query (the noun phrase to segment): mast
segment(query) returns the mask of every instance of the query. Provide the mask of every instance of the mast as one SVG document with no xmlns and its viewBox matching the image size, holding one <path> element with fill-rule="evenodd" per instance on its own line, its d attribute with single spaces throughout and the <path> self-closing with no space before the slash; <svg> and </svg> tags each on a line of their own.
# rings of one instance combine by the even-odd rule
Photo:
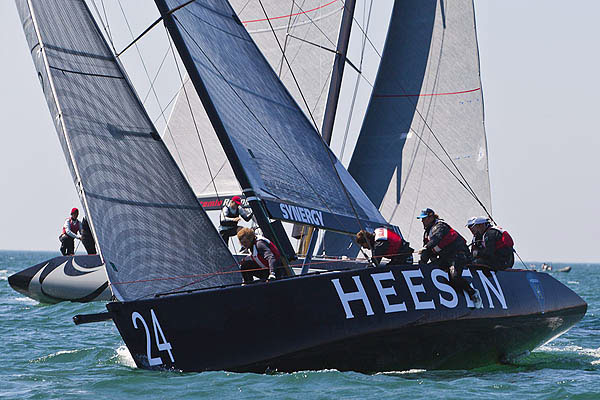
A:
<svg viewBox="0 0 600 400">
<path fill-rule="evenodd" d="M 322 131 L 322 136 L 326 144 L 330 145 L 335 118 L 338 104 L 346 58 L 347 51 L 349 43 L 350 36 L 355 7 L 355 0 L 346 0 L 337 44 L 335 61 L 334 62 L 326 107 L 323 120 Z"/>
</svg>

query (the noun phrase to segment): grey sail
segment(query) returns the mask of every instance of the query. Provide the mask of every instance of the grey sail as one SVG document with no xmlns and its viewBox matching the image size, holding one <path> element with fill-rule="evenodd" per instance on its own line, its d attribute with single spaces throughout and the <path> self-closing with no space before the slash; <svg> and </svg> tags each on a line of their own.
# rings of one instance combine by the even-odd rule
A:
<svg viewBox="0 0 600 400">
<path fill-rule="evenodd" d="M 16 0 L 36 68 L 73 178 L 95 234 L 114 294 L 121 300 L 132 300 L 167 291 L 198 288 L 240 282 L 236 263 L 197 201 L 191 189 L 155 130 L 125 75 L 103 38 L 84 1 L 54 0 Z"/>
<path fill-rule="evenodd" d="M 305 113 L 311 113 L 320 128 L 329 86 L 334 54 L 322 48 L 335 49 L 344 4 L 336 0 L 304 0 L 299 2 L 275 0 L 232 0 L 231 5 L 267 60 Z M 178 163 L 185 170 L 187 178 L 198 197 L 205 198 L 229 196 L 240 193 L 240 188 L 193 85 L 189 79 L 185 82 L 186 88 L 180 92 L 168 123 L 168 129 L 164 137 L 165 142 Z M 284 61 L 282 49 L 288 59 L 290 66 Z M 297 87 L 302 87 L 302 95 Z M 306 105 L 301 97 L 306 98 Z M 274 27 L 272 32 L 269 23 Z M 266 11 L 269 21 L 265 16 Z"/>
<path fill-rule="evenodd" d="M 168 12 L 186 2 L 172 0 L 168 1 L 156 0 L 157 4 L 194 85 L 230 161 L 238 180 L 245 190 L 251 190 L 265 203 L 271 217 L 296 222 L 302 222 L 345 232 L 353 231 L 362 224 L 376 225 L 386 222 L 322 140 L 317 131 L 290 94 L 262 54 L 227 1 L 196 1 L 172 13 Z"/>
<path fill-rule="evenodd" d="M 453 175 L 461 176 L 444 153 L 445 149 L 476 195 L 491 213 L 491 202 L 486 139 L 483 120 L 483 103 L 479 69 L 478 51 L 472 0 L 449 1 L 437 0 L 413 0 L 395 3 L 383 56 L 369 107 L 348 170 L 388 221 L 400 227 L 409 241 L 418 247 L 422 234 L 422 226 L 415 218 L 421 208 L 430 207 L 457 229 L 462 230 L 468 217 L 484 213 L 482 207 Z"/>
</svg>

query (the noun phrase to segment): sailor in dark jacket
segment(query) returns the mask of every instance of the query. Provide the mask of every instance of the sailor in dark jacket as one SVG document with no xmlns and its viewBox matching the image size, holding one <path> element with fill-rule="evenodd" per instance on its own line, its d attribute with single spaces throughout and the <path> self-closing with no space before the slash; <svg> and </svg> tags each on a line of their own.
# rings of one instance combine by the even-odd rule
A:
<svg viewBox="0 0 600 400">
<path fill-rule="evenodd" d="M 250 254 L 241 261 L 242 276 L 245 284 L 253 282 L 255 276 L 263 281 L 267 279 L 272 280 L 286 275 L 284 270 L 280 252 L 274 244 L 266 238 L 256 235 L 252 229 L 248 228 L 242 228 L 237 232 L 237 237 L 242 246 L 250 250 Z"/>
<path fill-rule="evenodd" d="M 424 230 L 423 243 L 424 247 L 419 252 L 421 255 L 420 263 L 435 262 L 449 273 L 449 283 L 457 292 L 464 291 L 468 293 L 476 308 L 482 308 L 483 304 L 478 290 L 473 288 L 462 276 L 463 268 L 467 265 L 470 260 L 470 254 L 465 239 L 445 222 L 431 209 L 429 208 L 423 210 L 417 218 L 422 220 Z"/>
<path fill-rule="evenodd" d="M 477 232 L 473 227 L 475 223 L 480 217 L 471 217 L 467 222 L 466 227 L 470 230 L 473 235 L 472 241 L 469 245 L 470 251 L 471 251 L 472 259 L 474 258 L 473 254 L 475 254 L 478 250 L 482 249 L 482 235 Z"/>
<path fill-rule="evenodd" d="M 488 218 L 484 217 L 477 217 L 470 228 L 474 235 L 481 238 L 479 244 L 474 248 L 472 248 L 472 254 L 474 259 L 474 263 L 485 265 L 497 270 L 501 270 L 511 268 L 514 264 L 514 243 L 512 238 L 508 232 L 497 226 L 493 226 Z"/>
<path fill-rule="evenodd" d="M 220 214 L 220 225 L 218 229 L 220 234 L 227 245 L 230 237 L 235 236 L 240 228 L 238 228 L 238 223 L 241 217 L 246 221 L 249 221 L 252 217 L 252 212 L 243 207 L 242 206 L 241 196 L 233 196 L 229 201 L 225 201 Z"/>
<path fill-rule="evenodd" d="M 384 227 L 376 228 L 373 233 L 363 230 L 359 231 L 356 236 L 356 241 L 361 247 L 372 251 L 372 256 L 373 262 L 379 266 L 383 257 L 390 259 L 388 266 L 394 265 L 413 264 L 413 259 L 412 254 L 414 250 L 410 247 L 409 242 L 405 241 L 400 233 Z"/>
</svg>

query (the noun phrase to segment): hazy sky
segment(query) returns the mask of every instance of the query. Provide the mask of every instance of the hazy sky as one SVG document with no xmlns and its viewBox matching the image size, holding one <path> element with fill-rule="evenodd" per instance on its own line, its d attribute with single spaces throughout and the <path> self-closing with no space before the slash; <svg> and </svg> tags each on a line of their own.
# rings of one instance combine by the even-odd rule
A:
<svg viewBox="0 0 600 400">
<path fill-rule="evenodd" d="M 579 0 L 568 3 L 551 0 L 475 0 L 491 177 L 493 213 L 496 220 L 513 235 L 519 254 L 526 260 L 577 262 L 599 262 L 600 216 L 595 208 L 600 194 L 600 169 L 597 165 L 599 158 L 600 138 L 597 120 L 600 88 L 600 56 L 598 52 L 600 1 Z M 41 250 L 57 250 L 59 230 L 71 207 L 80 205 L 41 90 L 13 0 L 0 0 L 0 128 L 3 132 L 0 156 L 0 249 Z M 153 1 L 120 0 L 139 9 L 142 3 L 150 10 L 135 32 L 141 31 L 145 22 L 154 19 Z"/>
</svg>

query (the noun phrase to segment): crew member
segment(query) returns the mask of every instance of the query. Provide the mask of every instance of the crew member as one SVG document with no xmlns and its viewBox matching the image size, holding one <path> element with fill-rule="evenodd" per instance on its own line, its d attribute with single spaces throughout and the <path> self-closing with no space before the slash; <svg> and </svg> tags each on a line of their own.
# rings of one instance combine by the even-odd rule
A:
<svg viewBox="0 0 600 400">
<path fill-rule="evenodd" d="M 423 247 L 419 252 L 421 255 L 420 263 L 435 262 L 449 273 L 449 283 L 455 290 L 459 292 L 464 290 L 469 296 L 477 308 L 483 308 L 481 297 L 478 290 L 473 288 L 462 276 L 463 269 L 469 261 L 469 250 L 466 244 L 466 240 L 456 231 L 445 222 L 430 208 L 425 208 L 417 218 L 422 220 L 424 230 L 423 243 Z"/>
<path fill-rule="evenodd" d="M 413 260 L 412 254 L 414 250 L 410 247 L 409 242 L 405 241 L 400 233 L 384 227 L 376 228 L 373 234 L 363 229 L 356 234 L 356 242 L 363 248 L 372 250 L 372 258 L 375 264 L 379 266 L 383 257 L 391 259 L 387 266 L 407 264 L 412 264 Z"/>
<path fill-rule="evenodd" d="M 240 217 L 247 221 L 249 221 L 252 217 L 252 212 L 241 206 L 241 196 L 233 196 L 230 201 L 225 201 L 221 211 L 220 220 L 219 232 L 225 243 L 228 244 L 229 238 L 236 235 L 239 230 L 238 224 Z"/>
<path fill-rule="evenodd" d="M 277 279 L 285 275 L 280 252 L 274 244 L 266 238 L 256 235 L 252 229 L 248 228 L 241 228 L 236 235 L 242 246 L 250 250 L 250 254 L 243 259 L 241 263 L 242 274 L 244 283 L 249 283 L 253 282 L 255 276 L 261 280 L 272 279 Z"/>
<path fill-rule="evenodd" d="M 81 241 L 86 249 L 88 255 L 97 254 L 95 243 L 87 218 L 83 217 L 81 224 Z"/>
<path fill-rule="evenodd" d="M 475 258 L 475 254 L 482 248 L 482 235 L 476 232 L 473 227 L 475 223 L 480 217 L 471 217 L 467 222 L 466 227 L 470 230 L 473 235 L 473 237 L 470 245 L 469 245 L 471 253 L 471 259 Z"/>
<path fill-rule="evenodd" d="M 477 217 L 470 229 L 473 233 L 481 238 L 481 243 L 473 252 L 474 263 L 479 264 L 483 264 L 497 270 L 501 270 L 511 268 L 514 264 L 514 243 L 512 238 L 508 232 L 497 226 L 493 226 L 489 219 L 485 217 Z"/>
<path fill-rule="evenodd" d="M 76 239 L 81 240 L 80 230 L 82 225 L 78 219 L 79 212 L 77 208 L 73 208 L 71 211 L 70 218 L 66 219 L 66 220 L 63 226 L 61 235 L 59 237 L 61 244 L 60 250 L 62 255 L 66 256 L 74 254 L 74 240 Z"/>
</svg>

